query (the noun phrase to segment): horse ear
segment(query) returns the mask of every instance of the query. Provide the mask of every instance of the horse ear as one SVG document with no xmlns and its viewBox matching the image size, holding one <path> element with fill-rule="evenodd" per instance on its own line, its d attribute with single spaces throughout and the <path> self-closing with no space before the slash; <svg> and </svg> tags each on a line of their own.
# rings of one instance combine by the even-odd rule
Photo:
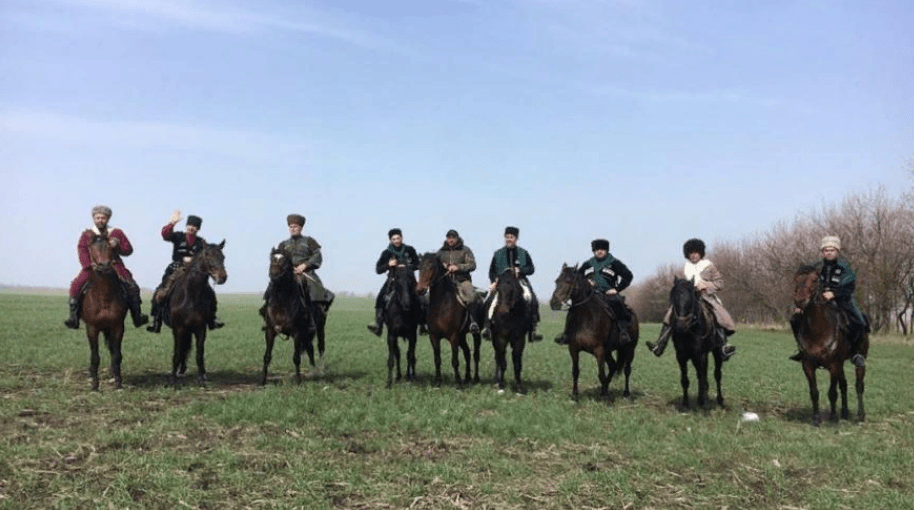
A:
<svg viewBox="0 0 914 510">
<path fill-rule="evenodd" d="M 567 268 L 568 266 L 566 265 L 568 264 L 563 262 L 562 269 L 563 270 Z"/>
<path fill-rule="evenodd" d="M 224 247 L 226 242 L 224 238 L 223 241 L 217 245 L 221 249 L 225 248 Z"/>
</svg>

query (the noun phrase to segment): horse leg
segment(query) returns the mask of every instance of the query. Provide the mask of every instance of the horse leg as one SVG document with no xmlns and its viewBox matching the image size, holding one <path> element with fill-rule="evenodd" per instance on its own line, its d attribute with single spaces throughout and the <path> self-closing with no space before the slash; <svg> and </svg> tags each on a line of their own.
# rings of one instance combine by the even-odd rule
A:
<svg viewBox="0 0 914 510">
<path fill-rule="evenodd" d="M 309 360 L 309 377 L 317 376 L 315 362 L 314 339 L 314 332 L 309 332 L 304 334 L 302 344 L 304 349 L 308 356 Z"/>
<path fill-rule="evenodd" d="M 841 396 L 841 419 L 849 419 L 849 412 L 847 394 L 847 382 L 843 368 L 843 362 L 838 368 L 838 383 Z"/>
<path fill-rule="evenodd" d="M 438 338 L 430 332 L 429 336 L 433 351 L 435 370 L 435 374 L 434 383 L 436 387 L 440 387 L 442 379 L 441 372 L 441 352 L 440 339 Z"/>
<path fill-rule="evenodd" d="M 93 326 L 86 322 L 86 331 L 90 349 L 90 357 L 89 372 L 91 379 L 91 387 L 92 391 L 99 391 L 99 379 L 98 372 L 100 361 L 98 341 L 99 331 Z"/>
<path fill-rule="evenodd" d="M 414 326 L 410 331 L 408 335 L 407 366 L 407 381 L 416 381 L 416 355 L 415 353 L 417 341 L 417 336 L 416 329 Z"/>
<path fill-rule="evenodd" d="M 204 358 L 205 350 L 204 346 L 207 332 L 206 326 L 205 325 L 196 332 L 194 336 L 196 340 L 196 359 L 198 371 L 196 380 L 199 386 L 205 386 L 206 378 L 206 374 Z"/>
<path fill-rule="evenodd" d="M 610 377 L 607 373 L 608 362 L 607 364 L 607 357 L 608 352 L 602 347 L 597 347 L 594 352 L 598 365 L 598 376 L 601 386 L 601 397 L 606 400 L 609 400 L 609 385 Z"/>
<path fill-rule="evenodd" d="M 613 352 L 609 349 L 604 347 L 604 357 L 605 363 L 607 367 L 607 383 L 606 396 L 609 397 L 610 396 L 609 389 L 609 385 L 614 377 L 618 372 L 620 368 L 620 363 L 617 363 L 615 357 L 614 359 Z M 620 356 L 620 361 L 621 359 L 621 353 Z"/>
<path fill-rule="evenodd" d="M 838 378 L 833 369 L 830 369 L 830 378 L 829 389 L 827 393 L 830 405 L 830 413 L 829 417 L 830 421 L 837 422 L 838 420 L 837 408 L 838 386 Z"/>
<path fill-rule="evenodd" d="M 518 333 L 512 341 L 512 356 L 515 380 L 515 392 L 522 394 L 526 393 L 523 385 L 521 377 L 522 367 L 522 357 L 525 346 L 525 337 L 524 333 Z"/>
<path fill-rule="evenodd" d="M 464 356 L 464 361 L 466 366 L 465 373 L 465 377 L 462 382 L 465 384 L 470 384 L 472 380 L 472 374 L 471 351 L 465 335 L 458 335 L 459 342 L 457 348 L 463 352 Z M 452 365 L 454 363 L 455 375 L 459 377 L 459 356 L 457 352 L 452 349 L 453 354 L 452 359 Z"/>
<path fill-rule="evenodd" d="M 175 386 L 177 385 L 177 375 L 180 366 L 184 365 L 187 354 L 184 341 L 185 333 L 183 326 L 173 326 L 172 330 L 173 338 L 173 349 L 172 370 L 170 376 L 170 383 Z"/>
<path fill-rule="evenodd" d="M 685 410 L 690 408 L 688 391 L 690 385 L 688 375 L 688 364 L 689 360 L 687 354 L 680 354 L 677 349 L 677 359 L 680 369 L 680 381 L 683 393 L 682 406 Z"/>
<path fill-rule="evenodd" d="M 400 367 L 400 356 L 398 344 L 398 339 L 395 333 L 388 327 L 387 330 L 388 357 L 387 364 L 388 372 L 386 386 L 388 389 L 392 387 L 393 383 L 393 370 L 396 365 L 398 382 L 401 378 Z"/>
<path fill-rule="evenodd" d="M 116 329 L 109 333 L 105 333 L 106 340 L 111 358 L 111 371 L 115 381 L 115 389 L 123 389 L 121 369 L 122 357 L 122 348 L 123 327 L 119 331 Z"/>
<path fill-rule="evenodd" d="M 579 349 L 570 347 L 569 352 L 572 359 L 572 372 L 573 382 L 572 395 L 572 399 L 576 401 L 578 400 L 578 380 L 580 371 L 579 366 Z"/>
<path fill-rule="evenodd" d="M 295 379 L 297 384 L 301 384 L 302 380 L 301 369 L 302 352 L 304 348 L 305 336 L 306 334 L 299 330 L 293 336 L 293 363 L 295 367 Z"/>
<path fill-rule="evenodd" d="M 263 375 L 261 385 L 266 385 L 268 378 L 268 367 L 272 359 L 272 353 L 274 346 L 276 333 L 273 329 L 269 327 L 264 331 L 266 348 L 263 358 Z"/>
<path fill-rule="evenodd" d="M 473 357 L 474 361 L 474 375 L 473 382 L 478 383 L 480 382 L 479 369 L 480 356 L 480 351 L 482 342 L 482 338 L 480 332 L 472 334 L 474 341 Z"/>
<path fill-rule="evenodd" d="M 623 397 L 627 399 L 631 398 L 629 383 L 632 370 L 632 363 L 634 355 L 634 344 L 630 347 L 626 348 L 624 356 L 624 365 L 625 385 L 623 395 Z"/>
<path fill-rule="evenodd" d="M 858 408 L 857 417 L 858 421 L 863 421 L 865 417 L 864 401 L 863 397 L 864 393 L 864 380 L 866 369 L 865 367 L 856 367 L 856 382 L 855 386 L 858 404 Z"/>
<path fill-rule="evenodd" d="M 696 370 L 698 382 L 698 406 L 701 408 L 707 408 L 708 404 L 709 385 L 708 380 L 708 353 L 703 353 L 692 361 Z"/>
<path fill-rule="evenodd" d="M 813 410 L 813 423 L 817 428 L 821 422 L 821 418 L 819 410 L 819 392 L 816 381 L 815 372 L 815 366 L 810 362 L 804 359 L 803 364 L 803 369 L 807 379 L 809 387 L 809 392 Z"/>
<path fill-rule="evenodd" d="M 717 402 L 721 408 L 725 406 L 721 383 L 722 379 L 722 368 L 723 362 L 721 354 L 719 350 L 715 349 L 713 354 L 715 363 L 714 374 L 717 392 Z"/>
<path fill-rule="evenodd" d="M 317 336 L 317 345 L 319 357 L 319 364 L 318 373 L 322 375 L 325 367 L 325 336 L 326 314 L 325 312 L 318 321 L 316 334 Z"/>
<path fill-rule="evenodd" d="M 492 341 L 495 352 L 496 373 L 495 376 L 496 382 L 499 390 L 503 390 L 505 385 L 504 376 L 507 367 L 506 354 L 506 346 L 502 336 L 495 336 Z"/>
</svg>

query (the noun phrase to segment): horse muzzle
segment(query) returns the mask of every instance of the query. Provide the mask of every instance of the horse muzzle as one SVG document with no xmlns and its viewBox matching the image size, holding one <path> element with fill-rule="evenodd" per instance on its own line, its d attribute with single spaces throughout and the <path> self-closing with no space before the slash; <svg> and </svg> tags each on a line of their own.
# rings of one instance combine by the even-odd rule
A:
<svg viewBox="0 0 914 510">
<path fill-rule="evenodd" d="M 221 271 L 214 271 L 210 274 L 216 283 L 220 285 L 225 283 L 227 279 L 227 273 L 223 270 Z"/>
</svg>

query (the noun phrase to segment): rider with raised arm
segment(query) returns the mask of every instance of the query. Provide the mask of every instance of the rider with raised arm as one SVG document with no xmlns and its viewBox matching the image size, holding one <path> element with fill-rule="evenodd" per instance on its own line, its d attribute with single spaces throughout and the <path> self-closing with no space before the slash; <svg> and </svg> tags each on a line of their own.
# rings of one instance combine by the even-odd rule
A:
<svg viewBox="0 0 914 510">
<path fill-rule="evenodd" d="M 202 218 L 192 215 L 188 216 L 184 232 L 174 230 L 175 225 L 181 220 L 181 214 L 179 210 L 175 210 L 171 215 L 168 223 L 161 229 L 161 236 L 164 241 L 172 243 L 172 260 L 165 269 L 161 282 L 153 294 L 150 314 L 154 323 L 147 327 L 148 331 L 156 333 L 160 332 L 168 304 L 166 299 L 178 278 L 184 273 L 183 268 L 187 267 L 195 254 L 201 251 L 207 244 L 203 237 L 196 235 L 202 226 Z M 206 290 L 213 307 L 213 317 L 208 323 L 209 330 L 222 328 L 225 324 L 215 317 L 217 305 L 215 292 L 209 284 Z"/>
<path fill-rule="evenodd" d="M 722 276 L 714 264 L 709 260 L 705 258 L 705 244 L 701 239 L 693 238 L 686 241 L 683 246 L 683 254 L 686 260 L 683 271 L 685 278 L 693 280 L 695 288 L 700 291 L 702 303 L 712 311 L 715 323 L 715 338 L 724 362 L 730 359 L 735 353 L 735 347 L 727 344 L 727 338 L 735 332 L 735 323 L 717 295 L 724 285 Z M 651 342 L 646 342 L 646 346 L 658 357 L 662 355 L 671 336 L 672 330 L 670 323 L 672 315 L 672 305 L 665 314 L 661 331 L 656 345 Z"/>
</svg>

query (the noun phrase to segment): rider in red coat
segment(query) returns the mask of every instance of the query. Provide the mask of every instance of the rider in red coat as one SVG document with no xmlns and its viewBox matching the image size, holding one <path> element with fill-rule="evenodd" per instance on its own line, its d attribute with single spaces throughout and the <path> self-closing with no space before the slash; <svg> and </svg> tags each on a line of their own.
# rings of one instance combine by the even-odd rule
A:
<svg viewBox="0 0 914 510">
<path fill-rule="evenodd" d="M 77 247 L 78 256 L 82 270 L 71 283 L 69 294 L 70 317 L 63 322 L 68 328 L 79 329 L 79 309 L 80 297 L 84 286 L 88 280 L 92 264 L 89 248 L 91 244 L 99 238 L 106 238 L 112 253 L 112 264 L 126 290 L 128 305 L 135 327 L 139 327 L 148 322 L 148 316 L 141 313 L 140 304 L 140 290 L 129 270 L 125 267 L 121 258 L 132 254 L 133 249 L 126 235 L 122 230 L 107 226 L 112 213 L 111 208 L 104 206 L 97 206 L 92 209 L 93 227 L 84 231 L 81 235 Z"/>
</svg>

